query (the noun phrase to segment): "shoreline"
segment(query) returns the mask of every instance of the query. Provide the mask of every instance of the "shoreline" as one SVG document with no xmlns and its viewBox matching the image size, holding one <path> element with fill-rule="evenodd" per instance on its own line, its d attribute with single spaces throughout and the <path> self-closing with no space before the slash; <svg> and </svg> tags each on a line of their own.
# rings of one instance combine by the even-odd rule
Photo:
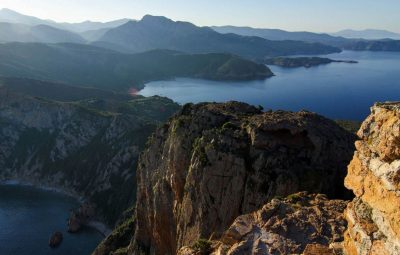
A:
<svg viewBox="0 0 400 255">
<path fill-rule="evenodd" d="M 85 226 L 86 226 L 96 230 L 97 231 L 102 234 L 104 238 L 105 238 L 112 233 L 112 230 L 109 228 L 103 223 L 99 221 L 92 220 L 85 224 Z"/>
<path fill-rule="evenodd" d="M 18 180 L 16 179 L 0 179 L 0 185 L 4 185 L 25 186 L 32 187 L 46 191 L 54 192 L 62 194 L 75 199 L 79 203 L 77 204 L 82 205 L 84 202 L 84 197 L 80 196 L 75 193 L 69 192 L 65 190 L 58 188 L 51 187 L 33 183 L 31 182 Z M 112 231 L 107 225 L 100 221 L 96 220 L 92 220 L 85 224 L 83 225 L 86 226 L 95 230 L 101 234 L 104 238 L 108 236 Z"/>
</svg>

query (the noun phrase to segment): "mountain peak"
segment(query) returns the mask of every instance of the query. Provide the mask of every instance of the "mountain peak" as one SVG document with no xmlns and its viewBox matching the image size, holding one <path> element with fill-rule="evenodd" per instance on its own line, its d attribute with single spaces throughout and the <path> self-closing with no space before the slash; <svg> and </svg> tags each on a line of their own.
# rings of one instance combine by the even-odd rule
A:
<svg viewBox="0 0 400 255">
<path fill-rule="evenodd" d="M 150 15 L 146 15 L 142 18 L 141 22 L 150 22 L 167 23 L 172 22 L 174 21 L 164 16 L 156 16 Z"/>
<path fill-rule="evenodd" d="M 13 10 L 6 8 L 2 8 L 1 10 L 0 8 L 0 12 L 4 12 L 16 14 L 20 14 L 19 13 Z"/>
</svg>

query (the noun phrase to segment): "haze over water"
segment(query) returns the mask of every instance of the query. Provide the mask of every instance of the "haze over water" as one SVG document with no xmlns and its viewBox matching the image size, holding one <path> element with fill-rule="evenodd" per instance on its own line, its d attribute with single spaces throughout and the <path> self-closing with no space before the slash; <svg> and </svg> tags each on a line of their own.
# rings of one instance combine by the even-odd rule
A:
<svg viewBox="0 0 400 255">
<path fill-rule="evenodd" d="M 345 51 L 341 53 L 322 56 L 333 59 L 342 60 L 357 60 L 359 64 L 335 63 L 309 68 L 285 68 L 269 66 L 276 76 L 262 81 L 238 82 L 218 82 L 190 79 L 180 79 L 169 81 L 158 81 L 147 84 L 140 94 L 146 96 L 157 95 L 166 96 L 180 103 L 211 101 L 222 102 L 232 100 L 242 101 L 255 105 L 261 105 L 266 109 L 279 109 L 296 111 L 305 109 L 316 112 L 330 118 L 337 119 L 362 120 L 369 114 L 369 108 L 374 102 L 383 101 L 398 101 L 400 97 L 400 52 L 366 52 Z"/>
</svg>

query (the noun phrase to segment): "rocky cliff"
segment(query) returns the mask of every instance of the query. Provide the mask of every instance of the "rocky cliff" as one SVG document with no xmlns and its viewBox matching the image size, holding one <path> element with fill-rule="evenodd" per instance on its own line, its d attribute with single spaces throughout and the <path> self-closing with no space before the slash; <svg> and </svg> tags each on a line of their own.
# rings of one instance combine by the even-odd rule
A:
<svg viewBox="0 0 400 255">
<path fill-rule="evenodd" d="M 102 215 L 107 223 L 113 224 L 123 211 L 134 202 L 136 193 L 135 178 L 135 171 L 139 154 L 146 142 L 148 137 L 155 129 L 158 121 L 149 118 L 145 118 L 138 114 L 110 112 L 97 110 L 79 102 L 61 102 L 29 96 L 23 93 L 17 93 L 10 88 L 0 87 L 0 180 L 13 179 L 58 189 L 86 199 L 97 206 L 98 215 Z M 151 108 L 151 102 L 140 101 Z M 135 104 L 133 99 L 129 104 Z M 136 104 L 133 108 L 137 109 Z"/>
<path fill-rule="evenodd" d="M 343 216 L 343 212 L 347 203 L 341 200 L 329 200 L 325 195 L 317 194 L 308 194 L 304 192 L 291 195 L 284 199 L 274 199 L 257 211 L 246 215 L 239 216 L 218 241 L 200 240 L 190 247 L 182 247 L 177 254 L 182 255 L 194 255 L 204 253 L 217 255 L 250 254 L 300 254 L 306 250 L 313 250 L 317 246 L 320 250 L 324 250 L 333 254 L 333 248 L 329 248 L 328 245 L 343 241 L 343 234 L 346 228 L 346 222 Z"/>
<path fill-rule="evenodd" d="M 285 197 L 298 191 L 306 190 L 315 193 L 325 193 L 331 198 L 342 198 L 347 196 L 343 183 L 346 167 L 353 153 L 354 136 L 331 121 L 311 112 L 263 112 L 256 108 L 243 103 L 231 102 L 223 104 L 201 104 L 184 106 L 180 113 L 155 132 L 140 159 L 137 176 L 138 186 L 137 208 L 135 217 L 137 223 L 134 237 L 129 248 L 129 254 L 175 254 L 182 246 L 191 246 L 203 239 L 219 240 L 238 216 L 255 212 L 265 210 L 277 204 L 265 205 L 274 198 Z M 311 207 L 298 212 L 304 215 L 314 210 L 316 215 L 321 215 L 325 202 L 312 197 L 304 200 Z M 332 213 L 336 219 L 344 207 L 341 201 L 334 205 L 335 209 Z M 301 244 L 292 241 L 296 251 L 304 248 L 306 240 L 302 240 Z M 286 230 L 283 223 L 281 230 L 275 230 L 284 238 Z M 316 225 L 321 229 L 332 229 L 322 222 Z M 328 237 L 324 242 L 336 238 L 325 233 Z M 312 203 L 319 203 L 320 207 L 313 207 Z M 242 216 L 249 219 L 256 216 Z M 303 223 L 311 228 L 313 224 Z"/>
<path fill-rule="evenodd" d="M 363 123 L 358 133 L 360 140 L 356 142 L 356 151 L 348 169 L 348 174 L 345 180 L 345 186 L 353 191 L 356 197 L 348 206 L 345 215 L 349 224 L 344 243 L 346 254 L 351 255 L 391 255 L 400 254 L 400 103 L 375 104 L 371 110 L 371 114 Z"/>
</svg>

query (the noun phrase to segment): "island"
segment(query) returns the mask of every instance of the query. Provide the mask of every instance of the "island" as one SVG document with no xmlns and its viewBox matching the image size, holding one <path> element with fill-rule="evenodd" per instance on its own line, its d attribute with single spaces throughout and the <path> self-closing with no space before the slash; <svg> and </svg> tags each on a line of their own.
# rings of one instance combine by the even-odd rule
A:
<svg viewBox="0 0 400 255">
<path fill-rule="evenodd" d="M 349 63 L 351 64 L 358 63 L 357 61 L 349 60 L 335 60 L 327 58 L 315 57 L 295 57 L 291 58 L 287 57 L 278 57 L 274 58 L 271 58 L 265 59 L 261 62 L 267 65 L 273 65 L 290 68 L 302 67 L 309 68 L 315 66 L 332 63 Z"/>
</svg>

